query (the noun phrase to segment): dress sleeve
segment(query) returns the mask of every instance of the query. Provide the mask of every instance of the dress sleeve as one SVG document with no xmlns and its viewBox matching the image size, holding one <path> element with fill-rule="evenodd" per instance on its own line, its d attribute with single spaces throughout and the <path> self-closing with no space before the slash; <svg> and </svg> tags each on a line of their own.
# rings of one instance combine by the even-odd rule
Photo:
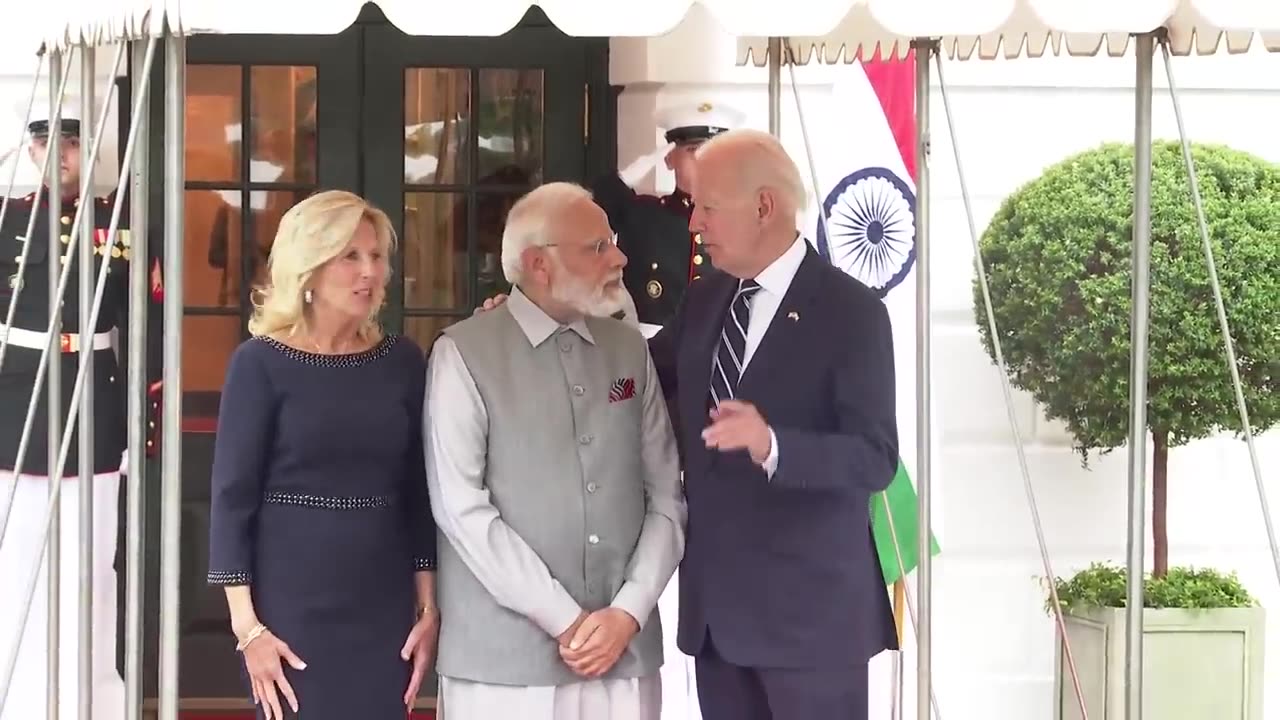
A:
<svg viewBox="0 0 1280 720">
<path fill-rule="evenodd" d="M 252 559 L 256 526 L 275 429 L 275 399 L 268 375 L 255 349 L 257 343 L 250 339 L 232 355 L 221 397 L 212 469 L 208 584 L 223 586 L 252 584 Z"/>
<path fill-rule="evenodd" d="M 436 567 L 436 526 L 433 518 L 426 475 L 423 439 L 423 414 L 427 366 L 422 352 L 415 343 L 408 343 L 413 349 L 410 365 L 410 378 L 408 394 L 406 401 L 410 418 L 410 432 L 406 462 L 404 497 L 409 514 L 408 521 L 415 571 L 434 571 Z"/>
</svg>

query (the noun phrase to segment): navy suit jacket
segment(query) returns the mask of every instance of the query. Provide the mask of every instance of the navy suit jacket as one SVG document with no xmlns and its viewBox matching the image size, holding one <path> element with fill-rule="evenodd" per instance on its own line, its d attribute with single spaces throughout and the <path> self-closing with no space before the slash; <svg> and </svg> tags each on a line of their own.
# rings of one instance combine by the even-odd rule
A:
<svg viewBox="0 0 1280 720">
<path fill-rule="evenodd" d="M 742 451 L 707 450 L 700 433 L 708 423 L 710 373 L 720 329 L 739 280 L 717 270 L 691 285 L 674 319 L 651 340 L 650 347 L 677 428 L 689 511 L 686 552 L 681 566 L 678 645 L 685 654 L 698 655 L 710 630 L 716 652 L 730 663 L 752 667 L 818 668 L 857 664 L 897 644 L 887 590 L 873 544 L 869 516 L 870 495 L 889 486 L 899 460 L 896 427 L 894 361 L 890 322 L 884 304 L 866 287 L 829 264 L 809 247 L 794 279 L 740 381 L 737 397 L 754 405 L 776 433 L 779 463 L 772 479 Z"/>
</svg>

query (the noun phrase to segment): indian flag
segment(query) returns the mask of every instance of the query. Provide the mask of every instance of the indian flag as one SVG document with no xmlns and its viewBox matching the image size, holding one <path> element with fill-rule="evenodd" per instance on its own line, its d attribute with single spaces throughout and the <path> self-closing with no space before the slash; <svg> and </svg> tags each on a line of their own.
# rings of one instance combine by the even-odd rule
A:
<svg viewBox="0 0 1280 720">
<path fill-rule="evenodd" d="M 900 452 L 914 454 L 916 441 L 915 396 L 915 110 L 914 57 L 901 61 L 873 61 L 849 66 L 833 87 L 831 101 L 815 135 L 820 151 L 815 153 L 818 202 L 810 212 L 808 232 L 822 256 L 878 293 L 890 313 L 895 350 Z M 886 585 L 896 585 L 898 626 L 901 638 L 900 581 L 918 566 L 917 499 L 907 462 L 900 458 L 896 476 L 887 490 L 871 498 L 873 532 Z M 934 555 L 939 552 L 938 544 L 931 538 Z"/>
</svg>

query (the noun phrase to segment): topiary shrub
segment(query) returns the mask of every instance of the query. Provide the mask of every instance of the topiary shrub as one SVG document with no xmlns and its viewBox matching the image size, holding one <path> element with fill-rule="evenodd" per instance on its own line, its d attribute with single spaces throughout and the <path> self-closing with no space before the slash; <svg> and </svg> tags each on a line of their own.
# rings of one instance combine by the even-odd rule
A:
<svg viewBox="0 0 1280 720">
<path fill-rule="evenodd" d="M 1129 430 L 1129 405 L 1133 146 L 1110 143 L 1065 159 L 1005 199 L 981 239 L 981 256 L 988 273 L 994 313 L 1012 385 L 1032 394 L 1049 418 L 1064 421 L 1084 462 L 1092 451 L 1106 452 L 1126 444 Z M 1168 448 L 1224 431 L 1242 432 L 1180 146 L 1162 141 L 1153 147 L 1150 349 L 1148 424 L 1154 447 L 1152 462 L 1154 576 L 1168 573 L 1167 508 Z M 1193 155 L 1252 428 L 1261 433 L 1280 420 L 1280 167 L 1226 146 L 1196 145 Z M 975 314 L 984 348 L 994 358 L 980 285 L 974 275 Z"/>
</svg>

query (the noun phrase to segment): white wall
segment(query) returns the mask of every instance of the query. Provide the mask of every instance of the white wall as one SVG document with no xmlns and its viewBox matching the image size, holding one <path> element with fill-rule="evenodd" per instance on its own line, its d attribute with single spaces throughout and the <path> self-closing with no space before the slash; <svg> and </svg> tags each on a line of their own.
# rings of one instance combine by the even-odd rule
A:
<svg viewBox="0 0 1280 720">
<path fill-rule="evenodd" d="M 937 77 L 932 92 L 934 400 L 935 519 L 943 551 L 934 564 L 934 679 L 941 715 L 948 720 L 1038 720 L 1051 718 L 1053 625 L 1044 611 L 1040 577 L 1044 576 L 996 369 L 978 343 L 971 289 L 973 256 Z M 1133 141 L 1133 59 L 1048 58 L 1039 60 L 947 63 L 944 71 L 979 233 L 1005 196 L 1064 156 L 1109 141 Z M 1275 607 L 1280 597 L 1244 443 L 1225 438 L 1196 443 L 1171 452 L 1169 518 L 1171 562 L 1234 569 L 1266 606 Z M 693 17 L 670 35 L 655 39 L 615 39 L 610 76 L 627 87 L 619 99 L 619 165 L 660 144 L 648 113 L 679 96 L 735 103 L 750 114 L 749 125 L 767 130 L 767 70 L 733 67 L 733 43 L 704 18 Z M 1016 393 L 1015 406 L 1055 574 L 1065 576 L 1096 560 L 1125 563 L 1127 457 L 1123 448 L 1083 469 L 1062 428 L 1045 420 L 1028 395 Z M 1279 163 L 1280 55 L 1255 54 L 1173 59 L 1188 130 L 1195 141 L 1223 142 Z M 856 133 L 856 118 L 840 115 L 830 102 L 830 81 L 848 68 L 797 67 L 805 116 L 818 158 L 834 144 L 821 138 L 832 117 Z M 804 170 L 808 168 L 788 73 L 784 67 L 782 138 Z M 1257 443 L 1273 509 L 1280 508 L 1280 432 L 1272 432 Z M 1175 139 L 1177 132 L 1161 61 L 1157 58 L 1154 136 Z M 1280 624 L 1273 620 L 1268 638 L 1267 687 L 1280 689 Z M 876 669 L 880 708 L 887 708 L 887 662 Z M 1280 718 L 1280 695 L 1271 690 L 1265 717 Z M 908 668 L 907 708 L 914 719 L 914 666 Z M 673 179 L 664 171 L 652 183 L 660 191 L 669 191 Z M 908 463 L 914 466 L 914 448 L 903 447 Z"/>
</svg>

